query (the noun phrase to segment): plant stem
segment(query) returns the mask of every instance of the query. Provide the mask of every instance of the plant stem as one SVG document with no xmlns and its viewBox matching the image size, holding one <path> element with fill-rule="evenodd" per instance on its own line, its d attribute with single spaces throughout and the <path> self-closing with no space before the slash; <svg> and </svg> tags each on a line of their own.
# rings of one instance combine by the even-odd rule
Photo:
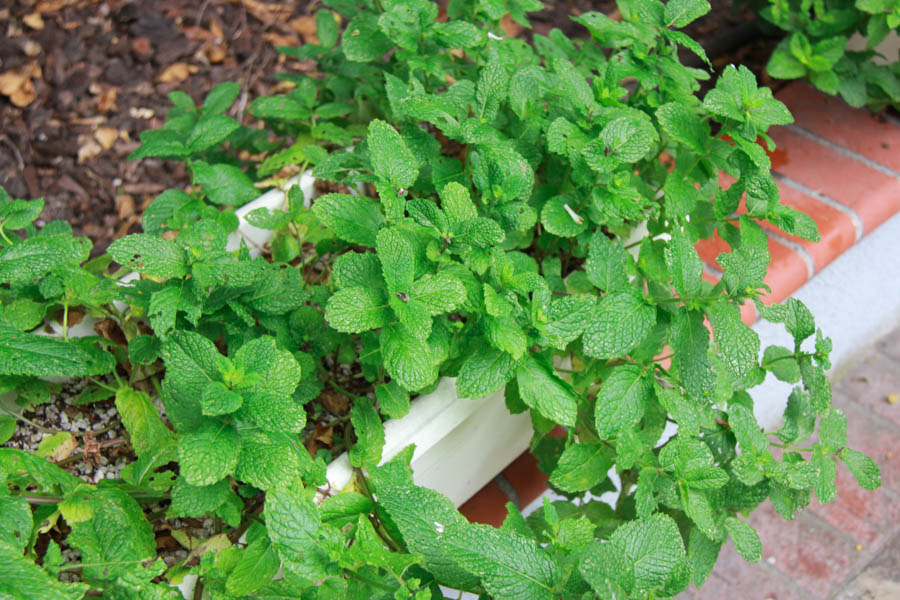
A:
<svg viewBox="0 0 900 600">
<path fill-rule="evenodd" d="M 20 413 L 17 414 L 1 404 L 0 403 L 0 408 L 5 412 L 11 416 L 29 425 L 42 432 L 48 434 L 57 433 L 52 430 L 44 427 L 25 417 Z"/>
</svg>

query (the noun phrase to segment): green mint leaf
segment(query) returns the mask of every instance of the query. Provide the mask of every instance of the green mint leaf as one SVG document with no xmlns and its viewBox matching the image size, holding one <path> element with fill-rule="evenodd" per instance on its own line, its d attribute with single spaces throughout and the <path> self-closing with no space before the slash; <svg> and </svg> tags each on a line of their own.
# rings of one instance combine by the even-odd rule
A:
<svg viewBox="0 0 900 600">
<path fill-rule="evenodd" d="M 446 23 L 440 22 L 435 23 L 430 27 L 434 33 L 436 42 L 443 47 L 464 49 L 482 45 L 484 40 L 484 35 L 478 27 L 471 23 L 463 21 L 451 21 Z"/>
<path fill-rule="evenodd" d="M 320 516 L 310 494 L 298 484 L 269 490 L 266 495 L 265 516 L 268 536 L 276 547 L 282 558 L 289 561 L 317 558 L 320 552 L 319 546 Z"/>
<path fill-rule="evenodd" d="M 140 137 L 142 144 L 128 156 L 128 160 L 135 160 L 148 157 L 154 157 L 177 160 L 190 154 L 183 143 L 184 135 L 168 129 L 154 129 L 141 132 Z"/>
<path fill-rule="evenodd" d="M 559 489 L 570 493 L 587 491 L 605 479 L 614 462 L 613 454 L 600 442 L 592 442 L 586 441 L 568 446 L 563 452 L 559 459 L 559 463 L 550 475 L 550 484 Z"/>
<path fill-rule="evenodd" d="M 624 551 L 626 558 L 634 565 L 635 589 L 652 590 L 664 584 L 672 572 L 685 556 L 685 552 L 681 535 L 674 520 L 666 514 L 657 514 L 645 519 L 639 519 L 625 523 L 615 530 L 610 538 L 611 542 L 618 544 Z"/>
<path fill-rule="evenodd" d="M 282 210 L 271 210 L 266 207 L 261 207 L 249 212 L 245 217 L 248 223 L 253 226 L 262 229 L 274 231 L 282 229 L 289 223 L 291 219 L 289 214 Z"/>
<path fill-rule="evenodd" d="M 384 218 L 378 203 L 368 198 L 343 194 L 332 193 L 315 198 L 312 209 L 317 218 L 327 227 L 333 231 L 339 238 L 351 243 L 374 247 L 376 235 L 384 222 Z"/>
<path fill-rule="evenodd" d="M 743 405 L 733 403 L 729 408 L 729 424 L 736 437 L 742 452 L 751 455 L 758 455 L 765 452 L 768 448 L 769 444 L 765 434 L 751 411 Z"/>
<path fill-rule="evenodd" d="M 477 210 L 470 197 L 469 190 L 456 182 L 451 182 L 446 185 L 440 193 L 441 204 L 443 212 L 446 214 L 450 226 L 479 217 L 478 216 Z"/>
<path fill-rule="evenodd" d="M 821 444 L 815 443 L 813 446 L 813 452 L 810 458 L 810 462 L 818 473 L 813 488 L 820 503 L 825 504 L 833 500 L 837 495 L 836 480 L 836 466 L 833 454 Z"/>
<path fill-rule="evenodd" d="M 569 100 L 578 112 L 585 115 L 589 114 L 594 101 L 594 94 L 584 75 L 575 68 L 567 56 L 566 58 L 555 58 L 551 61 L 553 69 L 559 79 L 558 87 L 560 94 Z"/>
<path fill-rule="evenodd" d="M 30 507 L 25 498 L 0 497 L 0 509 L 3 515 L 3 519 L 0 523 L 0 550 L 14 554 L 22 554 L 28 544 L 33 526 L 33 519 Z"/>
<path fill-rule="evenodd" d="M 316 14 L 316 35 L 321 45 L 326 48 L 333 48 L 337 41 L 339 32 L 339 27 L 334 15 L 330 10 L 324 9 L 319 9 Z"/>
<path fill-rule="evenodd" d="M 671 0 L 665 4 L 664 16 L 666 27 L 674 27 L 681 28 L 701 17 L 708 13 L 711 7 L 707 0 Z"/>
<path fill-rule="evenodd" d="M 628 270 L 632 262 L 631 257 L 623 247 L 609 238 L 601 232 L 597 232 L 592 238 L 588 250 L 588 255 L 585 265 L 585 271 L 589 281 L 600 289 L 609 292 L 628 286 Z"/>
<path fill-rule="evenodd" d="M 332 279 L 336 287 L 340 289 L 358 286 L 376 289 L 385 287 L 382 275 L 380 262 L 375 254 L 369 253 L 346 252 L 337 258 L 332 267 Z"/>
<path fill-rule="evenodd" d="M 171 491 L 172 502 L 166 513 L 168 517 L 190 517 L 194 518 L 203 517 L 214 513 L 227 499 L 232 494 L 228 478 L 211 485 L 197 486 L 189 484 L 183 476 L 176 479 Z"/>
<path fill-rule="evenodd" d="M 537 355 L 528 355 L 519 363 L 516 373 L 519 393 L 525 404 L 553 422 L 566 426 L 575 426 L 577 411 L 577 394 L 570 384 L 557 375 L 549 361 Z"/>
<path fill-rule="evenodd" d="M 709 331 L 704 324 L 703 314 L 697 311 L 690 311 L 681 307 L 676 314 L 670 332 L 670 341 L 673 351 L 673 363 L 688 394 L 694 398 L 702 398 L 713 392 L 715 381 L 707 356 L 710 336 Z"/>
<path fill-rule="evenodd" d="M 292 396 L 301 377 L 301 368 L 291 352 L 277 348 L 275 339 L 271 337 L 261 337 L 246 343 L 237 350 L 233 359 L 235 368 L 242 371 L 246 378 L 243 382 L 235 381 L 233 385 L 238 388 L 243 399 L 240 415 L 251 420 L 267 431 L 299 433 L 306 424 L 306 413 L 302 406 L 295 401 Z"/>
<path fill-rule="evenodd" d="M 484 326 L 486 334 L 488 338 L 494 346 L 505 352 L 509 353 L 515 360 L 519 360 L 525 352 L 527 348 L 527 337 L 525 333 L 513 317 L 509 316 L 501 317 L 493 317 L 489 315 L 484 317 Z"/>
<path fill-rule="evenodd" d="M 35 200 L 29 201 L 17 199 L 5 204 L 0 204 L 0 228 L 7 231 L 13 231 L 23 229 L 36 220 L 40 215 L 44 207 L 44 199 L 40 198 Z"/>
<path fill-rule="evenodd" d="M 466 290 L 462 283 L 453 276 L 442 273 L 435 275 L 427 274 L 413 283 L 409 291 L 409 299 L 415 302 L 431 316 L 452 312 L 466 300 Z"/>
<path fill-rule="evenodd" d="M 376 254 L 381 262 L 383 275 L 390 292 L 394 294 L 398 292 L 408 295 L 411 290 L 416 270 L 416 263 L 415 248 L 407 235 L 398 228 L 386 228 L 379 231 L 375 242 Z"/>
<path fill-rule="evenodd" d="M 673 286 L 678 294 L 683 297 L 690 297 L 697 296 L 701 288 L 703 267 L 694 245 L 686 234 L 679 229 L 673 229 L 672 238 L 666 245 L 665 256 L 668 270 L 672 277 Z"/>
<path fill-rule="evenodd" d="M 376 119 L 369 123 L 367 140 L 370 157 L 375 174 L 384 180 L 389 181 L 394 188 L 408 188 L 412 186 L 418 176 L 417 162 L 414 156 L 398 132 L 386 122 Z"/>
<path fill-rule="evenodd" d="M 873 490 L 878 489 L 881 485 L 881 477 L 879 468 L 875 461 L 859 452 L 849 448 L 845 448 L 840 452 L 839 457 L 844 463 L 862 488 L 868 490 Z"/>
<path fill-rule="evenodd" d="M 741 321 L 740 310 L 736 304 L 723 300 L 710 305 L 706 309 L 706 313 L 712 325 L 715 344 L 724 358 L 727 365 L 736 378 L 742 378 L 758 365 L 758 359 L 760 347 L 760 341 L 757 333 Z"/>
<path fill-rule="evenodd" d="M 263 536 L 253 541 L 245 548 L 239 552 L 236 563 L 226 579 L 226 589 L 228 593 L 238 596 L 244 596 L 249 595 L 270 582 L 279 569 L 280 561 L 275 549 L 267 537 Z"/>
<path fill-rule="evenodd" d="M 208 419 L 199 429 L 183 433 L 179 439 L 178 454 L 182 474 L 190 485 L 200 486 L 213 484 L 234 472 L 241 446 L 241 438 L 232 426 Z"/>
<path fill-rule="evenodd" d="M 37 595 L 44 600 L 70 600 L 82 597 L 88 590 L 90 586 L 85 583 L 67 582 L 63 583 L 50 573 L 48 568 L 49 562 L 45 557 L 44 568 L 39 566 L 19 552 L 0 553 L 0 594 L 11 600 L 27 600 Z M 51 541 L 51 547 L 56 543 Z"/>
<path fill-rule="evenodd" d="M 586 328 L 583 340 L 585 352 L 588 356 L 599 358 L 615 358 L 623 356 L 638 346 L 649 333 L 657 321 L 654 307 L 647 305 L 639 292 L 631 289 L 624 289 L 607 294 L 596 307 L 594 317 Z"/>
<path fill-rule="evenodd" d="M 133 269 L 143 274 L 156 277 L 171 278 L 178 278 L 186 276 L 189 272 L 186 252 L 174 242 L 151 234 L 132 234 L 114 241 L 109 247 L 108 251 L 115 261 L 127 268 Z"/>
<path fill-rule="evenodd" d="M 163 343 L 161 352 L 166 368 L 166 376 L 163 382 L 163 391 L 162 398 L 168 417 L 179 431 L 196 427 L 205 421 L 201 416 L 200 399 L 206 386 L 212 381 L 219 379 L 218 361 L 220 356 L 214 344 L 206 338 L 196 333 L 178 330 Z"/>
<path fill-rule="evenodd" d="M 141 457 L 151 452 L 156 448 L 170 445 L 174 440 L 174 436 L 161 419 L 158 409 L 147 394 L 128 387 L 122 387 L 116 392 L 115 403 L 123 424 L 128 432 L 131 444 L 136 454 Z"/>
<path fill-rule="evenodd" d="M 707 489 L 718 489 L 724 486 L 729 480 L 729 476 L 722 468 L 711 465 L 706 465 L 691 470 L 683 475 L 682 480 L 691 488 L 704 490 Z"/>
<path fill-rule="evenodd" d="M 648 518 L 657 508 L 657 502 L 655 492 L 656 482 L 659 476 L 656 470 L 651 468 L 642 468 L 639 473 L 634 497 L 635 499 L 635 507 L 638 518 Z"/>
<path fill-rule="evenodd" d="M 627 598 L 635 586 L 635 570 L 634 565 L 626 555 L 625 549 L 621 544 L 607 540 L 591 542 L 587 548 L 579 565 L 579 569 L 582 575 L 594 591 L 602 598 Z"/>
<path fill-rule="evenodd" d="M 476 99 L 475 116 L 482 123 L 491 122 L 497 116 L 500 104 L 507 96 L 509 77 L 504 66 L 498 60 L 492 60 L 482 69 L 480 75 L 476 90 Z"/>
<path fill-rule="evenodd" d="M 793 337 L 797 348 L 805 340 L 816 333 L 814 318 L 808 308 L 800 301 L 794 298 L 789 298 L 781 304 L 774 304 L 770 306 L 766 306 L 760 302 L 756 303 L 762 317 L 772 322 L 779 323 L 784 323 L 787 330 Z"/>
<path fill-rule="evenodd" d="M 582 333 L 593 313 L 596 302 L 596 296 L 584 294 L 585 295 L 573 295 L 555 299 L 546 310 L 547 323 L 542 326 L 542 331 L 552 346 L 563 351 L 568 344 L 577 339 Z"/>
<path fill-rule="evenodd" d="M 659 107 L 656 112 L 656 116 L 664 133 L 676 142 L 684 145 L 697 154 L 702 155 L 706 153 L 706 149 L 710 135 L 710 126 L 696 114 L 688 109 L 685 105 L 675 102 L 670 102 Z"/>
<path fill-rule="evenodd" d="M 338 331 L 349 333 L 358 333 L 382 327 L 394 319 L 383 290 L 355 286 L 340 290 L 330 297 L 326 309 L 325 318 L 329 325 Z"/>
<path fill-rule="evenodd" d="M 693 582 L 698 586 L 702 586 L 711 572 L 717 560 L 722 544 L 711 540 L 696 527 L 692 527 L 689 534 L 687 551 L 691 567 Z"/>
<path fill-rule="evenodd" d="M 481 345 L 466 359 L 461 368 L 457 380 L 457 391 L 460 397 L 467 398 L 479 398 L 487 396 L 503 387 L 515 375 L 516 362 L 509 354 L 488 345 Z"/>
<path fill-rule="evenodd" d="M 250 103 L 249 108 L 250 113 L 257 118 L 271 120 L 302 121 L 309 119 L 312 114 L 309 108 L 293 97 L 282 95 L 260 97 L 255 99 Z"/>
<path fill-rule="evenodd" d="M 341 48 L 348 61 L 367 62 L 377 59 L 391 50 L 393 44 L 389 38 L 383 34 L 379 28 L 378 16 L 370 13 L 361 13 L 349 22 L 343 34 Z"/>
<path fill-rule="evenodd" d="M 189 135 L 186 142 L 187 151 L 191 154 L 200 153 L 222 142 L 238 128 L 239 124 L 231 118 L 221 114 L 215 114 L 208 117 L 201 118 L 194 126 Z"/>
<path fill-rule="evenodd" d="M 845 447 L 847 443 L 847 418 L 843 412 L 839 409 L 831 408 L 821 417 L 819 431 L 819 442 L 825 447 L 829 449 L 834 453 Z"/>
<path fill-rule="evenodd" d="M 55 268 L 63 265 L 80 264 L 88 259 L 92 245 L 87 238 L 74 238 L 70 235 L 51 235 L 28 238 L 0 251 L 0 283 L 15 283 L 36 281 Z"/>
<path fill-rule="evenodd" d="M 203 103 L 202 108 L 209 114 L 219 114 L 224 112 L 232 105 L 239 95 L 241 87 L 239 83 L 226 81 L 216 85 L 207 95 Z"/>
<path fill-rule="evenodd" d="M 236 476 L 256 487 L 265 490 L 288 484 L 296 478 L 301 469 L 301 456 L 305 456 L 307 460 L 311 461 L 305 449 L 295 450 L 293 445 L 299 443 L 288 435 L 269 431 L 244 429 L 240 433 L 237 447 L 241 450 L 237 461 Z"/>
<path fill-rule="evenodd" d="M 438 368 L 433 359 L 428 344 L 414 335 L 402 324 L 392 324 L 381 329 L 380 346 L 385 368 L 392 378 L 409 391 L 416 391 L 429 385 L 437 379 Z"/>
<path fill-rule="evenodd" d="M 791 350 L 780 346 L 770 346 L 765 349 L 763 356 L 762 366 L 773 373 L 779 380 L 791 383 L 795 383 L 801 380 L 801 373 L 799 364 Z"/>
<path fill-rule="evenodd" d="M 601 131 L 598 142 L 603 143 L 602 150 L 595 142 L 588 147 L 592 150 L 586 156 L 590 162 L 595 153 L 599 152 L 603 157 L 622 163 L 633 163 L 639 161 L 653 152 L 658 141 L 657 131 L 648 118 L 620 117 L 607 124 Z"/>
<path fill-rule="evenodd" d="M 227 164 L 216 164 L 210 165 L 203 161 L 193 161 L 195 182 L 203 187 L 203 191 L 208 201 L 218 205 L 238 207 L 257 198 L 260 194 L 249 177 L 237 167 Z"/>
<path fill-rule="evenodd" d="M 597 397 L 594 418 L 598 436 L 602 439 L 611 439 L 624 430 L 632 428 L 642 419 L 652 393 L 651 385 L 640 368 L 635 365 L 622 365 L 611 372 L 603 383 Z"/>
<path fill-rule="evenodd" d="M 467 526 L 464 518 L 456 509 L 449 499 L 435 491 L 419 487 L 399 487 L 380 484 L 377 489 L 379 507 L 384 509 L 398 529 L 411 552 L 415 552 L 424 556 L 426 567 L 445 585 L 466 589 L 478 584 L 478 578 L 457 562 L 455 550 L 447 544 L 442 534 L 451 526 Z"/>
<path fill-rule="evenodd" d="M 577 207 L 575 196 L 565 195 L 552 197 L 545 203 L 541 213 L 541 223 L 547 231 L 559 237 L 573 237 L 586 230 L 587 226 L 586 220 L 575 212 L 573 207 Z"/>
<path fill-rule="evenodd" d="M 70 524 L 72 529 L 67 539 L 70 545 L 81 552 L 82 563 L 88 564 L 81 573 L 86 580 L 109 581 L 126 574 L 134 576 L 144 570 L 138 562 L 156 558 L 156 547 L 153 529 L 136 500 L 123 491 L 109 488 L 100 488 L 83 496 L 90 507 L 93 516 L 88 519 Z"/>
<path fill-rule="evenodd" d="M 719 534 L 719 530 L 717 526 L 707 492 L 694 489 L 688 486 L 686 482 L 683 481 L 679 483 L 679 495 L 683 509 L 690 520 L 706 535 L 712 539 L 717 539 Z"/>
<path fill-rule="evenodd" d="M 209 383 L 204 389 L 200 401 L 201 408 L 203 416 L 217 416 L 229 414 L 238 410 L 243 403 L 243 397 L 238 393 L 231 390 L 221 382 L 215 381 Z"/>
<path fill-rule="evenodd" d="M 380 411 L 388 417 L 394 419 L 403 417 L 409 412 L 410 406 L 410 396 L 409 392 L 400 386 L 397 382 L 392 381 L 385 384 L 376 386 L 375 391 L 376 398 Z"/>
<path fill-rule="evenodd" d="M 351 464 L 356 467 L 375 466 L 380 462 L 385 441 L 384 428 L 373 403 L 371 399 L 362 397 L 354 400 L 350 413 L 352 423 L 357 440 L 351 448 L 349 453 Z"/>
<path fill-rule="evenodd" d="M 751 562 L 757 562 L 761 559 L 762 545 L 759 536 L 753 527 L 747 522 L 735 517 L 726 517 L 724 525 L 737 550 L 746 561 Z"/>
<path fill-rule="evenodd" d="M 25 332 L 0 321 L 0 375 L 18 375 L 44 377 L 55 376 L 66 376 L 71 377 L 106 374 L 115 367 L 115 361 L 111 354 L 87 343 L 57 339 Z"/>
<path fill-rule="evenodd" d="M 451 234 L 455 243 L 473 246 L 480 248 L 485 248 L 498 245 L 504 241 L 505 237 L 505 233 L 499 224 L 492 219 L 479 217 L 455 224 L 452 228 Z"/>
</svg>

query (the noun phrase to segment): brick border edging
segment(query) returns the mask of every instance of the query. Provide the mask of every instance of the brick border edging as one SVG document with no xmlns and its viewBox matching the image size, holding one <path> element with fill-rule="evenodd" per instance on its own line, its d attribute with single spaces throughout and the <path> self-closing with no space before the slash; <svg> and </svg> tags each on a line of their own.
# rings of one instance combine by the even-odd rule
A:
<svg viewBox="0 0 900 600">
<path fill-rule="evenodd" d="M 794 82 L 782 89 L 776 96 L 788 106 L 795 118 L 794 125 L 772 128 L 769 133 L 778 147 L 769 154 L 783 203 L 809 214 L 817 223 L 821 241 L 814 244 L 765 226 L 769 241 L 771 260 L 765 283 L 773 290 L 763 298 L 768 303 L 781 302 L 809 282 L 818 283 L 816 275 L 900 211 L 900 122 L 851 108 L 840 100 L 826 96 L 805 84 Z M 506 514 L 506 501 L 524 509 L 547 490 L 547 476 L 540 471 L 533 456 L 526 451 L 459 508 L 469 520 L 500 526 Z M 722 240 L 701 240 L 697 247 L 705 266 L 704 279 L 715 281 L 722 277 L 714 259 L 728 247 Z M 756 310 L 749 301 L 742 308 L 742 318 L 749 326 L 757 321 Z M 857 340 L 849 348 L 856 349 L 861 343 Z M 866 267 L 865 258 L 856 268 Z"/>
</svg>

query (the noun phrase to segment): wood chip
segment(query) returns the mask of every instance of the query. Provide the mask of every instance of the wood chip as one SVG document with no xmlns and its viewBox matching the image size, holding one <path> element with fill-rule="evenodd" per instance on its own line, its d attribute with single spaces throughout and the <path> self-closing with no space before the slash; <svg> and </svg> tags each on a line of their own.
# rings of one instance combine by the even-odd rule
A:
<svg viewBox="0 0 900 600">
<path fill-rule="evenodd" d="M 35 100 L 36 94 L 35 88 L 32 79 L 41 77 L 41 67 L 36 63 L 31 63 L 21 67 L 15 68 L 0 74 L 0 94 L 7 96 L 14 105 L 20 107 L 25 107 Z"/>
<path fill-rule="evenodd" d="M 44 29 L 45 25 L 42 17 L 39 12 L 34 12 L 23 17 L 22 21 L 30 28 L 36 30 L 40 30 Z"/>
<path fill-rule="evenodd" d="M 93 139 L 86 136 L 87 135 L 79 136 L 79 146 L 77 154 L 77 162 L 80 164 L 88 160 L 97 156 L 103 152 L 103 147 Z"/>
<path fill-rule="evenodd" d="M 289 24 L 303 39 L 304 43 L 311 44 L 320 44 L 316 34 L 316 30 L 317 28 L 315 19 L 311 16 L 302 16 L 290 21 Z"/>
</svg>

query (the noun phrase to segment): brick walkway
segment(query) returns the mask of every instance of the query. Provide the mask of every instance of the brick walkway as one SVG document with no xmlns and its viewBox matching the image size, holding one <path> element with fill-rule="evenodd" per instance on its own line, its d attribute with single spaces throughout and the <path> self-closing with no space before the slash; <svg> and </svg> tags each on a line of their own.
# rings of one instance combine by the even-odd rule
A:
<svg viewBox="0 0 900 600">
<path fill-rule="evenodd" d="M 729 596 L 743 600 L 900 600 L 900 402 L 890 403 L 900 392 L 900 332 L 898 328 L 834 384 L 834 405 L 844 411 L 848 418 L 848 444 L 875 459 L 881 469 L 883 488 L 873 492 L 861 490 L 843 465 L 838 465 L 837 480 L 838 494 L 835 500 L 824 506 L 815 501 L 794 521 L 788 522 L 778 515 L 768 500 L 749 520 L 757 528 L 763 543 L 763 560 L 756 564 L 745 563 L 729 541 L 724 546 L 715 570 L 701 590 L 692 589 L 679 597 L 685 600 L 718 600 Z"/>
</svg>

